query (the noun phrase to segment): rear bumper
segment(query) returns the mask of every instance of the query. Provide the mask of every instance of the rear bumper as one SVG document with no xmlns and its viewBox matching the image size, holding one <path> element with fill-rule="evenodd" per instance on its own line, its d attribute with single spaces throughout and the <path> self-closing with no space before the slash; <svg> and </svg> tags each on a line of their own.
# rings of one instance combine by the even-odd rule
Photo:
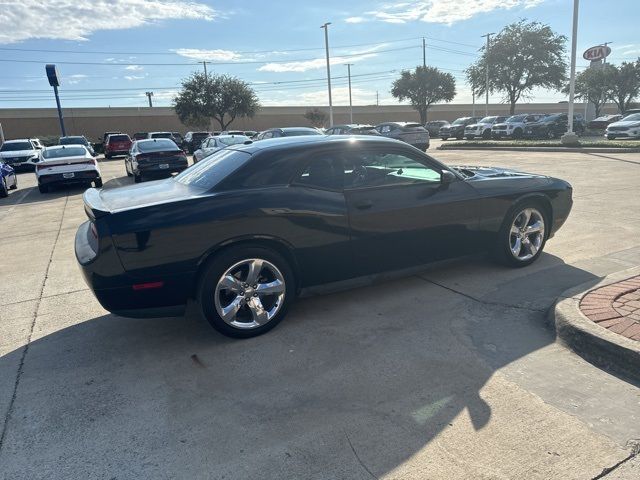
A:
<svg viewBox="0 0 640 480">
<path fill-rule="evenodd" d="M 75 239 L 75 254 L 84 279 L 103 308 L 110 312 L 127 317 L 157 317 L 181 315 L 193 288 L 194 282 L 194 273 L 174 275 L 150 276 L 146 278 L 140 278 L 127 272 L 123 268 L 110 237 L 102 238 L 99 242 L 93 238 L 90 230 L 91 222 L 85 222 L 78 229 Z M 157 288 L 138 288 L 142 284 L 147 284 L 151 282 L 163 284 Z"/>
<path fill-rule="evenodd" d="M 160 164 L 142 164 L 138 163 L 137 169 L 139 174 L 150 175 L 155 175 L 159 176 L 172 174 L 181 172 L 189 167 L 187 162 L 182 162 L 178 163 L 176 162 L 167 164 L 167 168 L 160 168 Z"/>
<path fill-rule="evenodd" d="M 64 174 L 44 174 L 38 176 L 38 184 L 42 185 L 63 184 L 80 183 L 92 181 L 100 176 L 98 171 L 94 170 L 83 171 L 73 172 L 73 177 L 65 179 Z"/>
</svg>

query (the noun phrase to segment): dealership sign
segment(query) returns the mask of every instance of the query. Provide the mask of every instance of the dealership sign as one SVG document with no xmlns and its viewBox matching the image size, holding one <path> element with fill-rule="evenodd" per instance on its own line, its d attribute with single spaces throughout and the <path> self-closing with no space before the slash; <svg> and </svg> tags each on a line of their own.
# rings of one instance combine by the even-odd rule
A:
<svg viewBox="0 0 640 480">
<path fill-rule="evenodd" d="M 598 45 L 600 46 L 595 46 L 588 49 L 583 53 L 583 59 L 591 61 L 598 61 L 606 58 L 611 52 L 611 48 L 603 45 Z"/>
</svg>

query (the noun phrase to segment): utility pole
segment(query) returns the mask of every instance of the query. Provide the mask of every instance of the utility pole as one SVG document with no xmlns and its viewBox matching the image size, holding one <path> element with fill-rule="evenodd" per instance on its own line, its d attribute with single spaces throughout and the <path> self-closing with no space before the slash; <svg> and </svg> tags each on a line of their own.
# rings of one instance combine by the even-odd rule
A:
<svg viewBox="0 0 640 480">
<path fill-rule="evenodd" d="M 472 115 L 474 118 L 476 113 L 475 106 L 475 91 L 472 87 Z"/>
<path fill-rule="evenodd" d="M 206 61 L 201 62 L 203 63 L 205 78 L 208 78 L 207 67 Z"/>
<path fill-rule="evenodd" d="M 578 16 L 579 8 L 579 0 L 574 0 L 573 11 L 572 39 L 571 48 L 570 80 L 569 91 L 568 120 L 568 131 L 561 138 L 562 144 L 578 144 L 578 137 L 573 131 L 574 104 L 575 86 L 576 55 L 577 41 Z"/>
<path fill-rule="evenodd" d="M 424 36 L 422 39 L 422 44 L 423 62 L 423 67 L 426 67 L 426 42 Z"/>
<path fill-rule="evenodd" d="M 148 98 L 149 107 L 152 108 L 153 106 L 152 101 L 153 93 L 152 91 L 149 91 L 145 92 L 145 94 Z"/>
<path fill-rule="evenodd" d="M 353 124 L 353 114 L 352 99 L 351 78 L 350 67 L 354 64 L 346 64 L 346 65 L 348 69 L 348 82 L 349 96 L 350 116 L 350 124 Z"/>
<path fill-rule="evenodd" d="M 329 127 L 333 126 L 333 116 L 332 95 L 331 86 L 330 63 L 329 51 L 328 34 L 328 27 L 332 22 L 327 22 L 319 28 L 325 29 L 325 44 L 326 56 L 327 78 L 328 87 L 329 109 Z"/>
<path fill-rule="evenodd" d="M 605 48 L 605 52 L 606 50 L 607 46 L 612 43 L 614 42 L 604 42 L 603 45 Z M 603 59 L 603 64 L 606 64 L 606 56 Z M 606 53 L 604 54 L 606 55 Z"/>
<path fill-rule="evenodd" d="M 379 93 L 377 89 L 376 94 L 376 106 L 379 106 Z"/>
<path fill-rule="evenodd" d="M 489 96 L 489 56 L 490 40 L 490 36 L 495 33 L 489 33 L 481 37 L 486 37 L 485 65 L 486 69 L 485 70 L 485 89 L 486 93 L 485 106 L 485 116 L 488 116 Z"/>
</svg>

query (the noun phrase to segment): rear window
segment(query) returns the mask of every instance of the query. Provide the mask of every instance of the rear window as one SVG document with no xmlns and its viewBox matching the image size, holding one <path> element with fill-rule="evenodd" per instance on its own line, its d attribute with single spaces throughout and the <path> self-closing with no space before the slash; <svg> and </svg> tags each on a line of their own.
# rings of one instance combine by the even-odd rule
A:
<svg viewBox="0 0 640 480">
<path fill-rule="evenodd" d="M 453 123 L 453 125 L 457 125 L 465 123 L 465 121 L 467 121 L 469 117 L 461 117 L 463 118 L 456 119 Z"/>
<path fill-rule="evenodd" d="M 423 126 L 421 124 L 417 123 L 407 123 L 406 125 L 405 123 L 405 128 L 412 128 L 419 127 L 423 128 Z"/>
<path fill-rule="evenodd" d="M 60 145 L 76 145 L 80 144 L 81 145 L 85 145 L 89 142 L 83 137 L 77 136 L 75 137 L 65 137 L 60 139 Z"/>
<path fill-rule="evenodd" d="M 170 150 L 177 150 L 178 148 L 176 144 L 171 140 L 162 138 L 154 141 L 146 141 L 137 143 L 137 148 L 142 152 L 150 152 Z"/>
<path fill-rule="evenodd" d="M 110 135 L 108 139 L 109 142 L 115 141 L 119 142 L 124 141 L 130 141 L 130 137 L 128 135 L 124 134 L 122 135 Z"/>
<path fill-rule="evenodd" d="M 321 135 L 321 133 L 315 130 L 311 129 L 295 129 L 293 130 L 288 130 L 284 131 L 284 136 L 288 137 L 295 136 L 319 135 Z"/>
<path fill-rule="evenodd" d="M 150 137 L 153 138 L 172 138 L 173 136 L 171 132 L 158 132 L 156 133 L 152 133 Z"/>
<path fill-rule="evenodd" d="M 43 159 L 53 159 L 67 157 L 81 156 L 85 156 L 87 150 L 83 147 L 66 147 L 68 148 L 63 148 L 45 149 L 43 153 Z"/>
<path fill-rule="evenodd" d="M 209 156 L 192 166 L 188 168 L 174 178 L 180 183 L 208 190 L 219 184 L 223 180 L 247 162 L 251 156 L 249 153 L 241 151 L 229 149 L 223 149 Z"/>
<path fill-rule="evenodd" d="M 225 145 L 231 145 L 243 143 L 249 141 L 251 141 L 251 139 L 243 135 L 239 135 L 237 136 L 232 136 L 226 137 L 222 136 L 218 137 L 217 141 Z"/>
<path fill-rule="evenodd" d="M 10 143 L 4 143 L 0 150 L 4 152 L 11 151 L 32 150 L 34 148 L 30 142 L 14 142 Z"/>
<path fill-rule="evenodd" d="M 509 117 L 506 121 L 506 123 L 514 123 L 521 122 L 525 119 L 527 115 L 516 115 Z"/>
</svg>

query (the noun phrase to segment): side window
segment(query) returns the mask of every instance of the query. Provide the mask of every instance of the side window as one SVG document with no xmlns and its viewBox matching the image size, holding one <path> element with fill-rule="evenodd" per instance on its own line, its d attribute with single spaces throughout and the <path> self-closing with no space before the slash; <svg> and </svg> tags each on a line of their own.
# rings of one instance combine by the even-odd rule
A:
<svg viewBox="0 0 640 480">
<path fill-rule="evenodd" d="M 339 156 L 323 155 L 314 158 L 308 163 L 302 173 L 296 179 L 294 183 L 316 188 L 338 190 L 342 190 L 344 183 L 344 169 L 342 160 Z"/>
<path fill-rule="evenodd" d="M 326 130 L 325 134 L 328 135 L 332 135 L 337 133 L 336 130 L 337 129 L 331 128 L 327 130 Z"/>
<path fill-rule="evenodd" d="M 273 132 L 265 132 L 262 137 L 264 139 L 269 139 L 273 137 Z"/>
<path fill-rule="evenodd" d="M 390 125 L 383 125 L 381 129 L 381 133 L 387 133 L 391 131 L 392 129 Z"/>
<path fill-rule="evenodd" d="M 413 159 L 402 153 L 379 151 L 375 152 L 361 152 L 352 154 L 344 163 L 344 188 L 356 188 L 386 186 L 402 184 L 439 184 L 441 180 L 441 172 Z"/>
</svg>

